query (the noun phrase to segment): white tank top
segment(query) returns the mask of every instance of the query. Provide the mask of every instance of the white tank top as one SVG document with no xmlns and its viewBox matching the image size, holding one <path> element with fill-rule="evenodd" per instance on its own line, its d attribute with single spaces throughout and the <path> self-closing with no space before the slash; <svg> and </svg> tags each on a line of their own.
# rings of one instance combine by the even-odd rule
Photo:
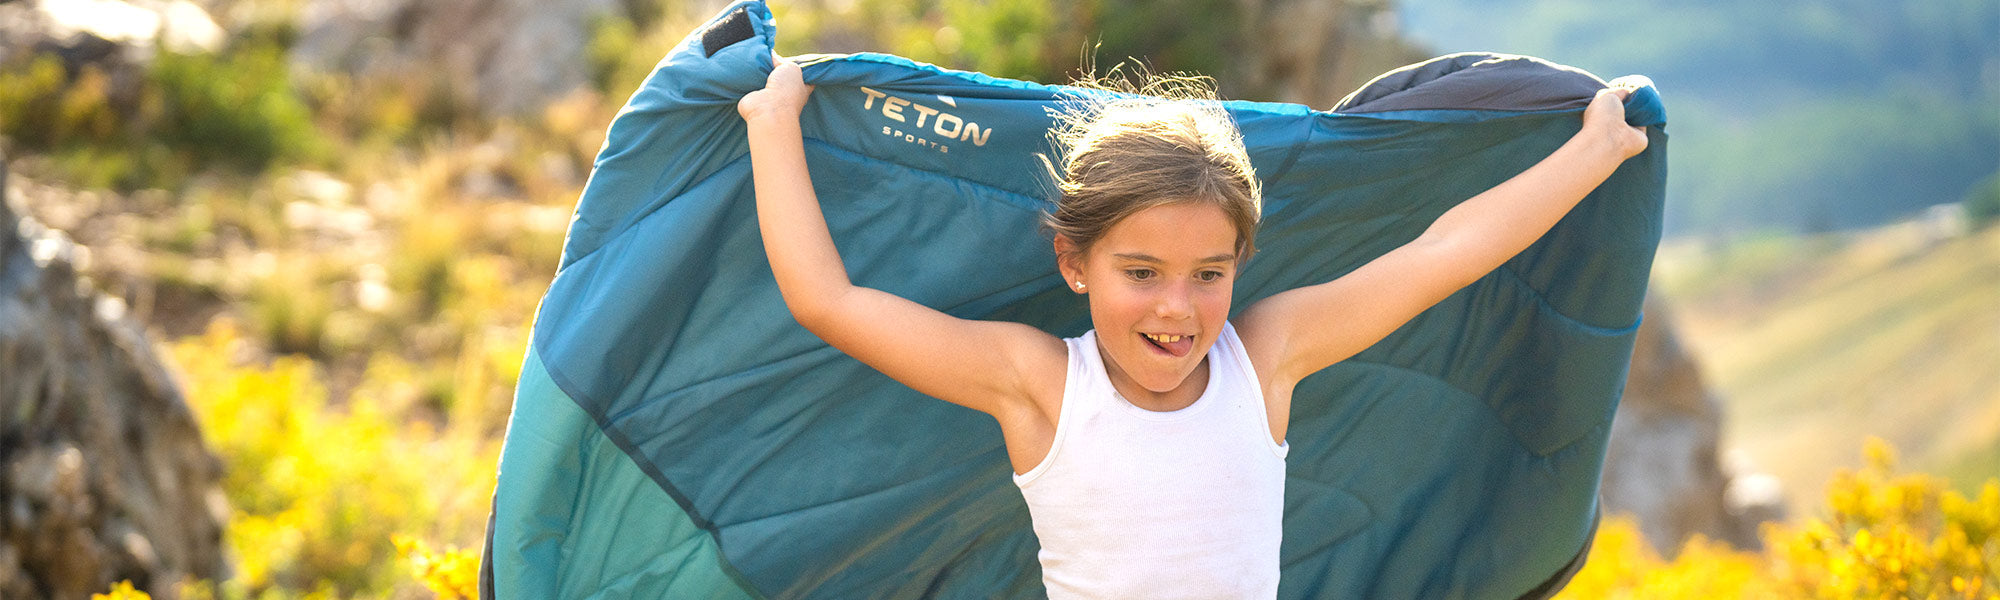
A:
<svg viewBox="0 0 2000 600">
<path fill-rule="evenodd" d="M 1286 445 L 1273 442 L 1258 379 L 1232 326 L 1227 325 L 1207 354 L 1209 381 L 1198 401 L 1177 411 L 1155 412 L 1132 405 L 1113 389 L 1092 332 L 1066 340 L 1070 355 L 1064 395 L 1054 440 L 1046 457 L 1031 471 L 1013 476 L 1029 506 L 1033 528 L 1041 543 L 1039 558 L 1050 598 L 1192 598 L 1206 599 L 1275 598 L 1278 583 Z"/>
</svg>

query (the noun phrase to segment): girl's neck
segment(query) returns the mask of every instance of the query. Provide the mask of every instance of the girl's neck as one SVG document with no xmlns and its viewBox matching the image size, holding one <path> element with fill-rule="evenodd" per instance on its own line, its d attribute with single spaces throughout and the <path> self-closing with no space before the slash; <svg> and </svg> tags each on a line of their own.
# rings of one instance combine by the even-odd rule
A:
<svg viewBox="0 0 2000 600">
<path fill-rule="evenodd" d="M 1098 349 L 1101 361 L 1105 366 L 1107 376 L 1116 392 L 1129 403 L 1136 407 L 1153 412 L 1172 412 L 1193 405 L 1205 392 L 1210 375 L 1209 360 L 1205 357 L 1173 390 L 1158 392 L 1147 389 L 1131 379 L 1115 361 L 1100 345 Z"/>
</svg>

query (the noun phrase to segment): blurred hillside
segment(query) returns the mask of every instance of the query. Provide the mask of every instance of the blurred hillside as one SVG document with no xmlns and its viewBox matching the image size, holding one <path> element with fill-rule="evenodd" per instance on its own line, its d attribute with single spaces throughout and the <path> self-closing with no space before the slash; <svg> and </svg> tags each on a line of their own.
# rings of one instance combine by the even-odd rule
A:
<svg viewBox="0 0 2000 600">
<path fill-rule="evenodd" d="M 0 143 L 13 168 L 6 200 L 87 247 L 84 274 L 163 340 L 208 443 L 223 460 L 231 580 L 190 586 L 187 597 L 445 597 L 465 591 L 484 524 L 498 448 L 535 305 L 553 275 L 568 217 L 613 114 L 663 54 L 723 2 L 662 0 L 207 0 L 124 4 L 107 0 L 0 1 Z M 1993 171 L 1993 86 L 1989 4 L 1952 0 L 1915 7 L 1805 8 L 1753 8 L 1765 21 L 1720 19 L 1720 4 L 1673 36 L 1630 37 L 1626 55 L 1598 46 L 1489 44 L 1591 68 L 1601 74 L 1648 73 L 1660 80 L 1674 114 L 1674 206 L 1680 221 L 1732 228 L 1786 223 L 1811 188 L 1876 190 L 1869 223 L 1962 193 L 1962 179 Z M 1926 467 L 1973 479 L 1995 472 L 1995 417 L 1963 392 L 2000 386 L 1975 374 L 1990 370 L 1993 288 L 1995 229 L 1976 237 L 1917 246 L 1886 244 L 1867 234 L 1765 238 L 1663 256 L 1663 278 L 1725 398 L 1769 402 L 1730 434 L 1809 498 L 1834 458 L 1791 472 L 1771 456 L 1847 456 L 1874 423 L 1902 423 L 1888 434 Z M 1323 109 L 1376 73 L 1428 55 L 1397 30 L 1432 18 L 1382 0 L 972 1 L 828 0 L 777 4 L 783 53 L 875 50 L 1005 76 L 1060 82 L 1094 56 L 1101 65 L 1138 55 L 1157 68 L 1214 74 L 1228 97 L 1302 102 Z M 1732 62 L 1646 62 L 1707 51 L 1710 30 L 1731 28 L 1781 57 L 1804 35 L 1838 58 L 1896 52 L 1871 79 L 1843 80 L 1845 59 L 1768 81 L 1704 83 L 1716 76 L 1761 72 Z M 172 7 L 179 35 L 116 26 L 82 38 L 69 29 L 37 30 L 31 13 L 54 5 L 97 25 L 145 23 L 138 6 Z M 1531 10 L 1516 33 L 1602 14 L 1578 4 Z M 522 61 L 510 38 L 568 40 Z M 1915 398 L 1910 415 L 1889 415 L 1866 398 Z M 481 91 L 512 82 L 546 95 L 494 98 Z M 1750 97 L 1814 97 L 1782 112 Z M 1838 435 L 1817 439 L 1783 423 L 1808 423 Z M 1881 40 L 1840 33 L 1881 22 Z M 1708 170 L 1741 163 L 1768 167 L 1734 174 Z M 1860 327 L 1830 315 L 1877 314 Z M 1664 21 L 1634 4 L 1635 23 Z M 1907 162 L 1879 162 L 1884 151 L 1902 152 Z M 1852 122 L 1873 128 L 1825 129 L 1820 124 Z M 1841 397 L 1837 415 L 1818 397 Z M 1795 123 L 1779 136 L 1768 122 Z"/>
<path fill-rule="evenodd" d="M 1609 76 L 1638 72 L 1655 79 L 1668 103 L 1670 125 L 1669 234 L 1716 236 L 1766 229 L 1813 232 L 1872 226 L 1908 217 L 1931 205 L 1961 200 L 1977 180 L 2000 171 L 2000 35 L 2000 4 L 1989 0 L 1712 2 L 1545 0 L 1409 0 L 1401 4 L 1405 33 L 1439 51 L 1489 50 L 1540 55 Z"/>
<path fill-rule="evenodd" d="M 1965 491 L 2000 473 L 2000 328 L 2000 225 L 1961 235 L 1950 218 L 1905 222 L 1864 231 L 1803 235 L 1773 235 L 1712 247 L 1693 241 L 1664 246 L 1655 267 L 1657 290 L 1676 301 L 1682 332 L 1727 406 L 1724 445 L 1745 451 L 1757 466 L 1783 479 L 1795 507 L 1808 506 L 1864 438 L 1878 435 L 1904 450 L 1909 466 L 1943 476 Z"/>
</svg>

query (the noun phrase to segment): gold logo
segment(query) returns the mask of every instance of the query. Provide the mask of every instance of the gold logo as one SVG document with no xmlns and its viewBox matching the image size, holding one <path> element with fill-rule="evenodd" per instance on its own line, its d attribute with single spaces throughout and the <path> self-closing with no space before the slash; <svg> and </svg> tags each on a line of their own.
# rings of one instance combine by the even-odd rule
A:
<svg viewBox="0 0 2000 600">
<path fill-rule="evenodd" d="M 968 141 L 977 146 L 984 146 L 991 137 L 992 130 L 943 110 L 866 87 L 859 87 L 865 95 L 863 110 L 875 110 L 878 104 L 882 115 L 907 126 L 883 125 L 882 134 L 949 154 L 951 143 Z M 955 101 L 946 96 L 937 96 L 944 104 L 955 107 Z"/>
</svg>

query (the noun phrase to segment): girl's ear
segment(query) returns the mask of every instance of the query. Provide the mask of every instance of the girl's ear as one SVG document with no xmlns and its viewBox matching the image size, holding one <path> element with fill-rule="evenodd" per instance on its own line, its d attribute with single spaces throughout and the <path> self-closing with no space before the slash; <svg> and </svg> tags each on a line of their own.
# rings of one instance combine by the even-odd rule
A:
<svg viewBox="0 0 2000 600">
<path fill-rule="evenodd" d="M 1080 292 L 1078 284 L 1082 281 L 1081 254 L 1077 245 L 1064 235 L 1058 234 L 1054 236 L 1053 247 L 1059 272 L 1065 281 L 1065 286 L 1070 288 L 1072 292 Z"/>
</svg>

